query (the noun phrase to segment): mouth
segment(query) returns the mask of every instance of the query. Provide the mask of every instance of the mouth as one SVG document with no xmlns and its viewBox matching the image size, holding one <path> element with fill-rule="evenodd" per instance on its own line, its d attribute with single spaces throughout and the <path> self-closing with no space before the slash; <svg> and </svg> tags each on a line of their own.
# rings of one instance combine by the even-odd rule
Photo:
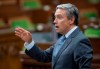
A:
<svg viewBox="0 0 100 69">
<path fill-rule="evenodd" d="M 55 29 L 58 29 L 59 27 L 60 26 L 55 26 Z"/>
</svg>

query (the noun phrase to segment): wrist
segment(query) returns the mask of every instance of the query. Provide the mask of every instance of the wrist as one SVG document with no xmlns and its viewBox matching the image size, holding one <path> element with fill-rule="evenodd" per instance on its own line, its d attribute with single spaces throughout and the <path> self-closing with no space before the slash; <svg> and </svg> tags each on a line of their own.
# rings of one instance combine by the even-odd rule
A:
<svg viewBox="0 0 100 69">
<path fill-rule="evenodd" d="M 31 39 L 26 42 L 29 44 L 32 42 L 32 39 Z"/>
</svg>

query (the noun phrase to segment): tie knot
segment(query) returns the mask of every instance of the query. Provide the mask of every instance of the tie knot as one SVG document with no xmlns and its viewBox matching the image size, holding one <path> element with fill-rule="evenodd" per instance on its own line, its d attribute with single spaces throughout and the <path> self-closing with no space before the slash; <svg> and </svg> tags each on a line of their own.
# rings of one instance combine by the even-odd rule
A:
<svg viewBox="0 0 100 69">
<path fill-rule="evenodd" d="M 63 41 L 67 38 L 63 35 L 60 40 Z"/>
</svg>

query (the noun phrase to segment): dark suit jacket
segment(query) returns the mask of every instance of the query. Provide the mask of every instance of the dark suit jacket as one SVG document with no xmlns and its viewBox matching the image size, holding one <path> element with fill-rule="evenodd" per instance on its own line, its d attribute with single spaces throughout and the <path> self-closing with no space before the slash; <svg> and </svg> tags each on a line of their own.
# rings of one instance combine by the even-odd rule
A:
<svg viewBox="0 0 100 69">
<path fill-rule="evenodd" d="M 51 48 L 49 48 L 44 51 L 43 51 L 35 45 L 28 51 L 29 50 L 25 50 L 26 54 L 39 61 L 44 62 L 52 62 L 52 69 L 91 69 L 91 62 L 93 54 L 93 50 L 89 41 L 79 29 L 78 27 L 66 40 L 64 44 L 58 53 L 56 57 L 56 60 L 52 61 L 52 57 L 53 51 L 55 45 L 51 46 L 49 47 Z"/>
</svg>

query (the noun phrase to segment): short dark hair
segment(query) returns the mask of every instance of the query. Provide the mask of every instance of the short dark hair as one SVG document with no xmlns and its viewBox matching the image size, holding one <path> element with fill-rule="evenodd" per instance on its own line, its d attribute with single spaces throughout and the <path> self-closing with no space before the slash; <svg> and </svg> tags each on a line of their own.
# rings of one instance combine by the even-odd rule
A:
<svg viewBox="0 0 100 69">
<path fill-rule="evenodd" d="M 75 19 L 74 24 L 77 25 L 78 25 L 79 17 L 79 12 L 76 6 L 70 3 L 66 3 L 68 4 L 61 4 L 56 7 L 56 9 L 65 9 L 67 11 L 67 15 L 68 19 L 71 19 L 73 16 Z"/>
</svg>

